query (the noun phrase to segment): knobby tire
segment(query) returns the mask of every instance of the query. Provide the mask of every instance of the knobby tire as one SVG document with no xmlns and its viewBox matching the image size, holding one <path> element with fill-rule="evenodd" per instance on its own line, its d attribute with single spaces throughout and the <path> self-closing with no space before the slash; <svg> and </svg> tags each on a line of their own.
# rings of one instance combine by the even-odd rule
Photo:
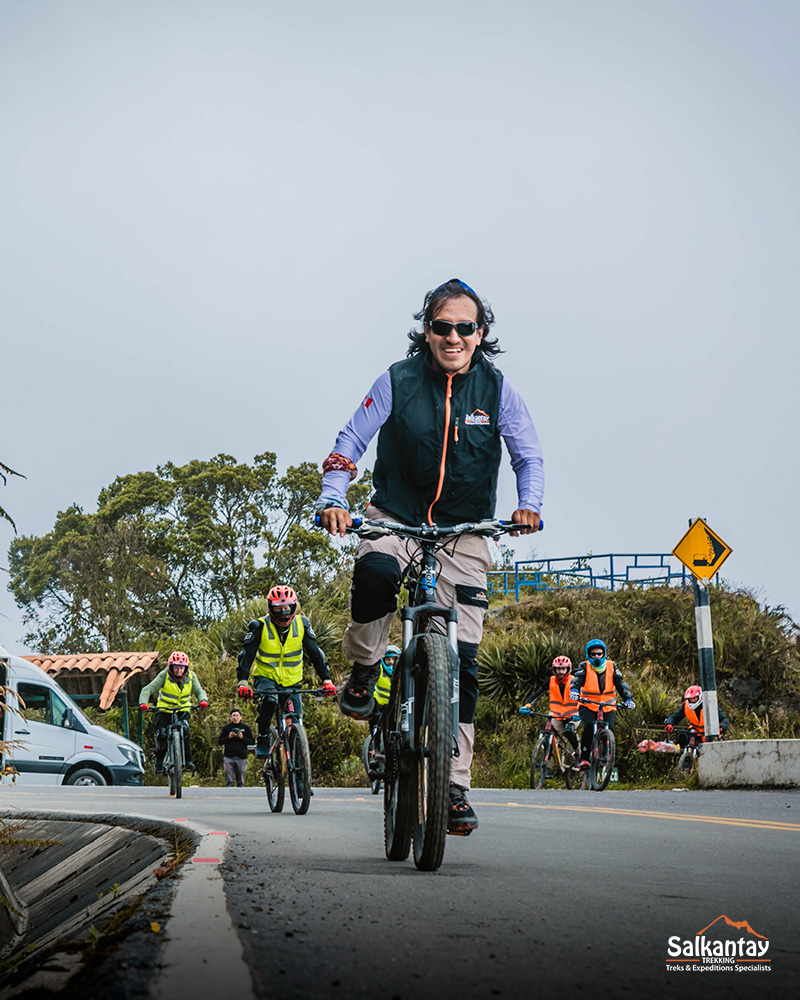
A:
<svg viewBox="0 0 800 1000">
<path fill-rule="evenodd" d="M 289 729 L 287 735 L 287 753 L 288 783 L 292 805 L 295 813 L 301 815 L 306 814 L 310 805 L 312 792 L 310 751 L 307 734 L 303 725 L 294 723 Z"/>
<path fill-rule="evenodd" d="M 544 785 L 546 770 L 550 757 L 551 750 L 550 746 L 551 742 L 551 737 L 547 735 L 542 735 L 536 743 L 532 757 L 530 771 L 530 787 L 533 789 L 541 789 Z"/>
<path fill-rule="evenodd" d="M 412 776 L 401 759 L 401 705 L 405 695 L 402 670 L 394 669 L 390 699 L 384 714 L 384 730 L 383 741 L 385 758 L 384 771 L 384 837 L 386 858 L 400 862 L 408 857 L 411 847 L 411 826 L 413 807 Z"/>
<path fill-rule="evenodd" d="M 690 748 L 684 749 L 679 758 L 677 768 L 679 776 L 684 777 L 691 776 L 694 772 L 696 758 Z"/>
<path fill-rule="evenodd" d="M 176 798 L 182 798 L 183 749 L 183 733 L 179 730 L 173 730 L 170 735 L 173 761 L 173 766 L 170 778 L 171 793 Z"/>
<path fill-rule="evenodd" d="M 602 729 L 595 734 L 590 771 L 590 780 L 592 788 L 597 791 L 601 791 L 606 788 L 610 780 L 615 758 L 615 737 L 609 729 Z"/>
<path fill-rule="evenodd" d="M 283 768 L 283 759 L 282 744 L 275 727 L 270 727 L 269 738 L 272 749 L 269 756 L 265 758 L 262 771 L 269 807 L 272 812 L 281 812 L 283 808 L 285 795 L 285 782 Z"/>
<path fill-rule="evenodd" d="M 433 871 L 439 868 L 443 860 L 449 816 L 449 792 L 452 739 L 450 648 L 446 636 L 436 633 L 429 633 L 420 637 L 417 646 L 415 698 L 413 723 L 416 752 L 414 768 L 415 807 L 412 819 L 412 829 L 415 865 L 420 870 Z"/>
</svg>

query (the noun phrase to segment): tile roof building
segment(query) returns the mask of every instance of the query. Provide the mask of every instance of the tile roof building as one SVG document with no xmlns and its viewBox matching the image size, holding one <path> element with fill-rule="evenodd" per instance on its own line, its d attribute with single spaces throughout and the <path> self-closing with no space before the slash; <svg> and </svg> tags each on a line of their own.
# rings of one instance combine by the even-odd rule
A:
<svg viewBox="0 0 800 1000">
<path fill-rule="evenodd" d="M 42 655 L 28 655 L 23 658 L 36 665 L 56 680 L 66 693 L 73 697 L 77 695 L 90 695 L 99 696 L 99 707 L 104 710 L 109 709 L 121 691 L 129 705 L 138 705 L 140 690 L 154 678 L 160 669 L 158 652 L 110 652 L 52 656 Z"/>
</svg>

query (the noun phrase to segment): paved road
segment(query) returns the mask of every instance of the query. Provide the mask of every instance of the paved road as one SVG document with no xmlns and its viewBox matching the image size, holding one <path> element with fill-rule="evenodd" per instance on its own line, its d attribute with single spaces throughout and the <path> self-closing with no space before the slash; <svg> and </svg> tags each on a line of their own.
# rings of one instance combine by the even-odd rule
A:
<svg viewBox="0 0 800 1000">
<path fill-rule="evenodd" d="M 587 792 L 475 790 L 471 796 L 482 825 L 470 839 L 449 838 L 443 868 L 435 874 L 418 873 L 412 863 L 390 863 L 383 858 L 381 801 L 360 790 L 318 790 L 308 816 L 269 813 L 261 790 L 190 789 L 180 803 L 169 800 L 162 790 L 47 790 L 48 807 L 80 812 L 107 811 L 192 821 L 230 832 L 223 868 L 228 905 L 259 998 L 397 997 L 406 1000 L 518 997 L 579 987 L 635 997 L 654 992 L 752 997 L 793 995 L 800 973 L 797 908 L 800 794 L 779 792 Z M 666 969 L 668 938 L 691 939 L 723 914 L 733 921 L 747 921 L 760 939 L 738 929 L 731 934 L 769 942 L 769 971 L 698 973 Z M 34 809 L 44 790 L 2 789 L 0 804 Z M 239 965 L 238 949 L 231 949 L 230 966 Z M 202 933 L 204 914 L 196 913 L 198 933 Z"/>
</svg>

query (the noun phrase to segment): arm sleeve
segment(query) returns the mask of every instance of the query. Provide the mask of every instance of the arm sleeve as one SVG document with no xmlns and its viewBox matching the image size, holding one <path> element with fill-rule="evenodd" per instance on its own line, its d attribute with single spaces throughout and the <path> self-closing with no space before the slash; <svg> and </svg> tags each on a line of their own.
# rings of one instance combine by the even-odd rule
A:
<svg viewBox="0 0 800 1000">
<path fill-rule="evenodd" d="M 208 696 L 202 687 L 196 674 L 193 670 L 192 675 L 192 694 L 196 697 L 198 701 L 208 701 Z"/>
<path fill-rule="evenodd" d="M 623 699 L 627 700 L 632 698 L 632 694 L 621 673 L 615 664 L 614 671 L 614 683 L 617 690 Z"/>
<path fill-rule="evenodd" d="M 573 675 L 572 681 L 570 687 L 570 692 L 575 691 L 580 692 L 580 689 L 584 686 L 586 675 L 586 668 L 581 665 Z"/>
<path fill-rule="evenodd" d="M 670 725 L 677 726 L 681 721 L 685 720 L 685 715 L 682 707 L 675 712 L 668 716 L 664 721 L 664 725 Z"/>
<path fill-rule="evenodd" d="M 308 620 L 305 616 L 301 616 L 304 626 L 303 651 L 313 665 L 320 679 L 324 681 L 330 679 L 330 675 L 325 656 L 318 644 L 313 629 Z"/>
<path fill-rule="evenodd" d="M 229 727 L 227 724 L 221 731 L 220 735 L 218 739 L 218 745 L 225 745 L 228 741 L 228 731 Z"/>
<path fill-rule="evenodd" d="M 529 697 L 528 702 L 532 705 L 548 690 L 549 686 L 549 681 L 542 685 Z"/>
<path fill-rule="evenodd" d="M 730 727 L 730 722 L 726 714 L 718 707 L 719 726 L 721 731 L 726 730 Z"/>
<path fill-rule="evenodd" d="M 238 655 L 237 672 L 237 682 L 242 683 L 247 683 L 251 667 L 260 644 L 264 624 L 258 620 L 252 620 L 248 626 L 248 630 L 244 638 L 243 647 Z"/>
<path fill-rule="evenodd" d="M 544 494 L 544 478 L 542 450 L 538 435 L 527 407 L 515 386 L 504 376 L 501 390 L 499 416 L 499 429 L 510 455 L 511 465 L 516 477 L 519 509 L 540 513 Z"/>
<path fill-rule="evenodd" d="M 344 456 L 356 464 L 363 455 L 372 439 L 391 413 L 392 405 L 391 375 L 387 369 L 373 384 L 369 392 L 337 437 L 332 453 Z M 322 483 L 322 492 L 317 504 L 317 512 L 329 506 L 337 506 L 349 509 L 346 493 L 351 481 L 351 474 L 347 470 L 324 471 Z"/>
<path fill-rule="evenodd" d="M 245 740 L 248 744 L 252 745 L 255 741 L 252 730 L 249 725 L 243 724 L 241 728 L 244 730 L 244 734 Z"/>
<path fill-rule="evenodd" d="M 150 699 L 162 689 L 166 680 L 167 672 L 166 667 L 147 685 L 141 689 L 139 697 L 139 704 L 149 703 Z"/>
</svg>

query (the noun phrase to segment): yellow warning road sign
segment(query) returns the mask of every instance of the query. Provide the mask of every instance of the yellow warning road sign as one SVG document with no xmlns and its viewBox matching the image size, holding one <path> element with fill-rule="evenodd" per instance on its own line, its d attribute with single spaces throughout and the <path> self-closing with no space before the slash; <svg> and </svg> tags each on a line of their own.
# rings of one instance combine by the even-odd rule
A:
<svg viewBox="0 0 800 1000">
<path fill-rule="evenodd" d="M 673 554 L 706 586 L 733 550 L 702 520 L 698 518 L 692 524 L 673 550 Z"/>
</svg>

